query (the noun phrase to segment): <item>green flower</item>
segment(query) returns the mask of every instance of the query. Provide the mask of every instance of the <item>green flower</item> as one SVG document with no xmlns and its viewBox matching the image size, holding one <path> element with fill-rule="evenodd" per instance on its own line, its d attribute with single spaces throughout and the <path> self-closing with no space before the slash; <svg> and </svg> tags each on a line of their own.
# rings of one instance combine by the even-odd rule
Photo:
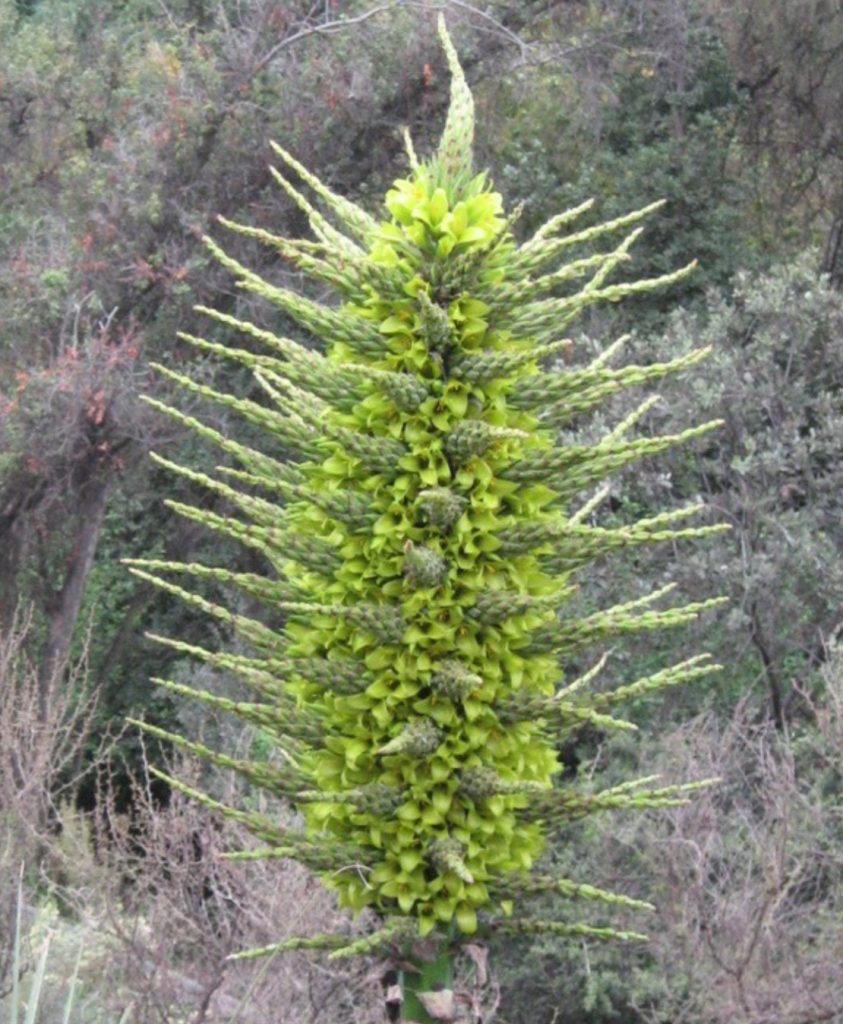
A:
<svg viewBox="0 0 843 1024">
<path fill-rule="evenodd" d="M 251 367 L 267 398 L 264 405 L 219 393 L 166 370 L 179 383 L 240 413 L 263 432 L 267 450 L 254 451 L 171 409 L 158 406 L 217 444 L 238 464 L 218 479 L 170 467 L 227 498 L 236 511 L 227 518 L 187 505 L 180 512 L 263 553 L 266 576 L 171 563 L 134 563 L 134 570 L 225 622 L 255 648 L 253 658 L 192 650 L 200 659 L 240 675 L 257 697 L 247 705 L 195 694 L 260 727 L 289 765 L 274 775 L 262 762 L 232 761 L 179 737 L 168 737 L 302 806 L 307 828 L 292 834 L 230 807 L 220 810 L 245 822 L 269 844 L 265 856 L 289 855 L 311 865 L 354 910 L 369 906 L 387 918 L 411 917 L 422 935 L 436 928 L 500 930 L 515 894 L 530 891 L 529 872 L 559 824 L 606 808 L 655 806 L 684 799 L 682 787 L 643 791 L 630 785 L 603 795 L 555 788 L 557 737 L 590 722 L 606 728 L 631 726 L 611 716 L 611 693 L 565 683 L 566 656 L 580 646 L 632 631 L 681 624 L 715 602 L 656 612 L 645 599 L 572 621 L 566 612 L 574 571 L 623 546 L 705 534 L 711 527 L 672 529 L 664 516 L 612 531 L 587 526 L 574 499 L 622 467 L 713 428 L 713 422 L 676 436 L 628 440 L 628 423 L 593 445 L 560 445 L 556 427 L 620 388 L 684 368 L 693 358 L 646 368 L 610 370 L 601 361 L 577 370 L 545 371 L 541 363 L 567 343 L 559 334 L 572 315 L 593 301 L 671 283 L 688 271 L 630 285 L 605 283 L 632 241 L 586 261 L 594 276 L 575 296 L 552 297 L 566 275 L 558 263 L 571 246 L 635 222 L 638 214 L 576 235 L 565 234 L 574 213 L 560 216 L 519 247 L 499 195 L 472 168 L 473 104 L 444 26 L 441 33 L 453 76 L 451 108 L 439 150 L 387 192 L 382 222 L 333 193 L 279 147 L 274 150 L 316 193 L 323 214 L 277 171 L 276 178 L 308 215 L 315 241 L 292 241 L 225 221 L 227 227 L 275 245 L 294 265 L 336 288 L 344 304 L 328 308 L 267 283 L 208 242 L 241 285 L 280 309 L 323 343 L 317 352 L 229 316 L 205 311 L 232 329 L 230 347 L 187 336 L 185 340 Z M 159 574 L 222 580 L 265 603 L 274 626 L 233 614 Z M 694 664 L 618 691 L 631 695 L 701 673 Z M 603 891 L 561 880 L 558 891 L 600 899 Z"/>
</svg>

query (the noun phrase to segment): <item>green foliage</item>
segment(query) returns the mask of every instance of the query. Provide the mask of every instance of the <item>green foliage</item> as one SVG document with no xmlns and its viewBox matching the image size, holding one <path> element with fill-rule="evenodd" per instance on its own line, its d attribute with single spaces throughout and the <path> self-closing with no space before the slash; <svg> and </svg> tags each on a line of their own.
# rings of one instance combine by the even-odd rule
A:
<svg viewBox="0 0 843 1024">
<path fill-rule="evenodd" d="M 678 355 L 708 342 L 714 346 L 706 371 L 682 388 L 667 385 L 665 430 L 694 408 L 705 407 L 723 418 L 725 426 L 699 460 L 689 461 L 671 453 L 660 466 L 669 483 L 642 474 L 628 489 L 644 507 L 687 501 L 689 495 L 708 493 L 734 529 L 701 550 L 691 551 L 673 567 L 673 577 L 687 593 L 702 593 L 715 573 L 731 599 L 730 608 L 711 635 L 715 649 L 735 650 L 734 663 L 722 682 L 721 703 L 729 706 L 753 686 L 781 724 L 795 698 L 793 691 L 823 659 L 826 639 L 839 629 L 839 610 L 843 594 L 840 534 L 834 527 L 841 513 L 840 449 L 843 442 L 842 365 L 839 341 L 843 324 L 842 296 L 817 269 L 817 255 L 809 251 L 765 273 L 741 272 L 730 281 L 728 293 L 710 293 L 702 313 L 676 313 L 662 335 L 636 341 L 636 357 L 646 359 L 665 346 Z M 664 578 L 664 564 L 657 560 L 634 568 L 648 578 Z"/>
<path fill-rule="evenodd" d="M 594 517 L 606 529 L 704 498 L 732 528 L 704 545 L 684 544 L 677 550 L 641 546 L 593 567 L 576 598 L 578 611 L 589 612 L 618 592 L 643 592 L 669 580 L 692 600 L 708 594 L 713 578 L 731 601 L 705 628 L 705 645 L 730 668 L 703 686 L 675 690 L 662 701 L 640 701 L 631 706 L 636 722 L 657 733 L 704 711 L 729 717 L 735 704 L 750 698 L 759 717 L 771 716 L 789 728 L 801 712 L 801 696 L 811 672 L 824 658 L 827 639 L 837 634 L 843 589 L 839 532 L 831 526 L 840 518 L 843 371 L 839 342 L 843 325 L 840 293 L 818 269 L 818 253 L 810 250 L 764 272 L 740 272 L 721 290 L 709 292 L 701 308 L 677 311 L 659 331 L 634 337 L 627 343 L 630 360 L 648 365 L 666 351 L 679 360 L 703 346 L 712 347 L 703 372 L 662 382 L 663 401 L 652 410 L 660 431 L 673 432 L 701 407 L 724 420 L 724 427 L 696 452 L 676 449 L 618 480 Z M 615 672 L 643 675 L 690 656 L 700 642 L 699 633 L 690 630 L 633 638 L 612 654 Z M 620 392 L 608 397 L 598 415 L 609 423 L 635 409 L 635 395 Z M 573 443 L 587 443 L 603 425 L 574 420 L 566 436 Z M 585 760 L 602 738 L 594 732 L 577 737 L 567 752 Z"/>
<path fill-rule="evenodd" d="M 322 341 L 319 351 L 209 308 L 207 315 L 239 331 L 248 347 L 221 346 L 187 335 L 183 340 L 251 367 L 268 400 L 264 404 L 220 392 L 163 367 L 158 370 L 185 389 L 238 412 L 274 445 L 270 452 L 241 444 L 167 406 L 155 405 L 217 444 L 240 465 L 214 476 L 169 466 L 228 502 L 229 515 L 171 502 L 185 516 L 261 552 L 272 571 L 256 574 L 156 559 L 132 560 L 133 572 L 216 618 L 255 649 L 251 657 L 191 649 L 175 638 L 164 643 L 241 676 L 255 694 L 254 702 L 233 702 L 204 691 L 194 694 L 272 735 L 279 757 L 272 763 L 233 758 L 150 726 L 148 731 L 244 775 L 252 783 L 302 807 L 307 829 L 294 832 L 254 813 L 221 806 L 220 811 L 246 823 L 267 846 L 242 856 L 293 856 L 318 872 L 351 908 L 373 907 L 387 920 L 365 943 L 366 952 L 407 938 L 410 931 L 635 938 L 599 925 L 512 916 L 514 900 L 544 889 L 608 905 L 625 901 L 613 893 L 532 872 L 546 841 L 568 823 L 604 810 L 670 806 L 702 782 L 664 787 L 648 777 L 601 790 L 555 783 L 558 739 L 590 724 L 609 731 L 635 728 L 612 714 L 618 702 L 715 670 L 699 659 L 606 691 L 591 686 L 602 665 L 573 681 L 562 670 L 574 651 L 606 639 L 689 622 L 717 600 L 660 608 L 666 588 L 578 619 L 565 615 L 575 571 L 614 549 L 704 535 L 718 528 L 676 526 L 684 511 L 608 530 L 591 527 L 575 499 L 619 469 L 708 432 L 717 422 L 672 434 L 628 440 L 628 432 L 650 403 L 591 445 L 558 444 L 557 426 L 620 388 L 667 375 L 697 359 L 612 371 L 603 356 L 576 372 L 546 372 L 540 364 L 566 348 L 561 328 L 593 303 L 641 293 L 684 279 L 690 267 L 647 281 L 610 283 L 609 276 L 624 261 L 638 229 L 612 249 L 558 269 L 567 252 L 636 223 L 647 209 L 579 232 L 564 233 L 582 208 L 558 215 L 518 247 L 500 197 L 470 168 L 474 105 L 444 26 L 442 36 L 452 74 L 451 107 L 435 157 L 420 164 L 410 146 L 411 174 L 389 189 L 383 222 L 330 191 L 277 146 L 276 153 L 314 189 L 326 215 L 274 172 L 308 217 L 316 241 L 293 241 L 226 221 L 228 228 L 271 244 L 291 263 L 341 293 L 342 307 L 325 306 L 263 279 L 209 241 L 211 250 L 245 290 L 267 301 Z M 181 586 L 184 579 L 227 582 L 270 612 L 268 624 Z M 363 951 L 329 935 L 334 956 Z M 589 280 L 576 291 L 569 284 L 585 272 Z M 162 686 L 183 694 L 183 686 L 157 679 Z"/>
<path fill-rule="evenodd" d="M 516 122 L 511 135 L 495 148 L 494 160 L 501 165 L 501 182 L 514 200 L 526 200 L 531 224 L 546 218 L 563 201 L 576 201 L 586 194 L 599 197 L 603 216 L 619 215 L 633 206 L 663 199 L 666 208 L 637 248 L 638 265 L 648 274 L 663 273 L 695 256 L 700 262 L 700 271 L 677 285 L 681 303 L 700 299 L 708 285 L 725 285 L 735 270 L 756 260 L 750 223 L 750 182 L 739 173 L 740 147 L 738 136 L 743 110 L 723 40 L 699 9 L 705 5 L 683 4 L 682 23 L 671 25 L 662 4 L 607 9 L 602 17 L 602 32 L 625 40 L 627 47 L 607 51 L 594 71 L 551 64 L 529 71 L 542 85 L 529 91 L 525 104 L 519 102 L 506 114 Z M 658 294 L 648 295 L 621 314 L 640 329 L 646 319 L 661 319 L 677 299 Z"/>
</svg>

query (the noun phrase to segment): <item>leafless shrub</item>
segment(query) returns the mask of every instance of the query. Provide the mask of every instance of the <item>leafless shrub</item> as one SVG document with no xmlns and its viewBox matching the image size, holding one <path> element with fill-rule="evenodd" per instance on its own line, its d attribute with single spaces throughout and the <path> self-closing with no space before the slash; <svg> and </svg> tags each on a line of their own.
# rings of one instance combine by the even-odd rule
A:
<svg viewBox="0 0 843 1024">
<path fill-rule="evenodd" d="M 810 1024 L 843 1019 L 843 805 L 843 652 L 832 649 L 822 672 L 822 693 L 803 697 L 810 716 L 784 736 L 767 723 L 759 724 L 750 704 L 741 705 L 725 725 L 708 716 L 673 735 L 665 743 L 661 759 L 668 777 L 721 777 L 721 783 L 654 822 L 632 822 L 615 834 L 618 852 L 635 848 L 647 877 L 656 879 L 653 895 L 658 908 L 649 955 L 656 959 L 640 972 L 636 1008 L 646 1020 L 700 1024 Z"/>
<path fill-rule="evenodd" d="M 46 927 L 53 933 L 43 1019 L 60 1018 L 69 979 L 81 951 L 79 1009 L 116 1019 L 129 1007 L 132 1024 L 211 1023 L 274 1024 L 280 1019 L 317 1024 L 350 1024 L 377 1019 L 380 995 L 364 964 L 330 964 L 302 953 L 232 964 L 227 958 L 236 951 L 273 944 L 287 937 L 352 926 L 326 890 L 302 868 L 288 861 L 231 862 L 223 854 L 252 843 L 243 830 L 175 791 L 163 807 L 145 776 L 135 783 L 131 813 L 120 813 L 106 757 L 94 758 L 99 780 L 97 811 L 93 816 L 74 809 L 72 798 L 81 774 L 96 704 L 87 689 L 84 662 L 46 678 L 25 652 L 32 620 L 20 613 L 0 643 L 0 1000 L 9 979 L 18 881 L 22 867 L 26 883 L 24 925 L 33 927 L 33 949 L 24 948 L 24 969 L 33 967 L 38 939 Z M 216 797 L 234 803 L 233 781 L 219 774 L 211 782 Z M 259 808 L 274 818 L 293 822 L 293 811 L 281 804 Z M 180 763 L 172 773 L 190 781 L 193 767 Z M 199 788 L 210 780 L 193 778 Z"/>
<path fill-rule="evenodd" d="M 49 858 L 61 820 L 61 807 L 78 783 L 83 768 L 82 753 L 92 725 L 95 703 L 86 688 L 84 658 L 65 672 L 57 671 L 45 678 L 27 656 L 25 645 L 32 624 L 29 615 L 18 611 L 7 634 L 0 636 L 0 991 L 10 968 L 11 941 L 18 882 L 22 868 L 29 883 L 38 881 L 40 872 L 50 873 L 57 867 Z"/>
<path fill-rule="evenodd" d="M 326 890 L 298 864 L 277 860 L 235 862 L 225 859 L 225 852 L 253 844 L 243 830 L 175 791 L 163 808 L 147 784 L 137 782 L 131 815 L 118 813 L 107 783 L 102 786 L 95 837 L 96 857 L 84 856 L 84 827 L 80 844 L 66 832 L 63 841 L 74 845 L 77 867 L 70 895 L 90 933 L 105 941 L 96 970 L 109 978 L 108 986 L 98 988 L 97 1007 L 118 1017 L 130 1005 L 133 1024 L 175 1024 L 179 1022 L 273 1024 L 280 1019 L 313 1024 L 350 1024 L 377 1019 L 378 992 L 363 963 L 333 965 L 299 952 L 239 963 L 226 959 L 237 951 L 274 944 L 285 938 L 351 926 Z M 261 808 L 261 812 L 283 820 L 292 818 L 290 810 L 280 805 Z M 178 764 L 179 778 L 191 779 L 191 764 Z"/>
</svg>

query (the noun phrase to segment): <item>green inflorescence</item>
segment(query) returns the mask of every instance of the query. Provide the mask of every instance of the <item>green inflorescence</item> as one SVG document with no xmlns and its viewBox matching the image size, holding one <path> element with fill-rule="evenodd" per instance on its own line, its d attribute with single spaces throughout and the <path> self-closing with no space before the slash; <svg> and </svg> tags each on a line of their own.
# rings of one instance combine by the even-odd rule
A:
<svg viewBox="0 0 843 1024">
<path fill-rule="evenodd" d="M 315 193 L 323 213 L 278 172 L 274 176 L 308 215 L 315 241 L 293 241 L 226 221 L 226 227 L 273 245 L 283 258 L 340 293 L 342 305 L 326 307 L 263 280 L 209 242 L 210 249 L 246 289 L 271 303 L 322 342 L 318 351 L 211 309 L 202 311 L 244 339 L 238 347 L 184 335 L 186 342 L 249 367 L 266 396 L 263 404 L 219 392 L 162 368 L 173 381 L 242 415 L 266 437 L 275 454 L 251 449 L 164 405 L 157 406 L 223 449 L 237 463 L 214 478 L 165 462 L 170 469 L 213 491 L 232 511 L 227 515 L 173 503 L 175 510 L 262 553 L 270 569 L 266 576 L 173 562 L 134 561 L 133 570 L 225 623 L 254 649 L 252 656 L 215 653 L 159 637 L 175 649 L 240 676 L 254 692 L 253 702 L 236 702 L 200 692 L 195 696 L 258 727 L 275 741 L 279 755 L 272 764 L 227 758 L 179 736 L 154 732 L 297 804 L 307 827 L 295 832 L 252 813 L 219 807 L 251 828 L 269 847 L 245 856 L 293 856 L 318 871 L 349 908 L 371 907 L 393 922 L 376 934 L 392 941 L 412 918 L 419 933 L 455 927 L 464 934 L 552 930 L 601 937 L 624 932 L 511 918 L 511 900 L 538 890 L 628 906 L 637 902 L 584 884 L 531 873 L 548 837 L 567 822 L 605 809 L 661 806 L 685 799 L 686 786 L 653 788 L 650 779 L 597 794 L 554 782 L 558 738 L 580 727 L 633 728 L 610 714 L 617 699 L 648 693 L 716 669 L 701 657 L 612 691 L 590 687 L 596 672 L 565 686 L 562 666 L 571 650 L 618 634 L 682 624 L 715 602 L 658 610 L 650 607 L 664 592 L 579 619 L 565 616 L 574 570 L 623 547 L 704 535 L 716 527 L 673 526 L 685 513 L 672 513 L 611 530 L 590 526 L 570 508 L 573 498 L 634 461 L 702 434 L 713 422 L 679 435 L 633 439 L 624 436 L 636 416 L 594 445 L 559 444 L 558 427 L 617 391 L 683 369 L 705 353 L 662 364 L 611 370 L 602 359 L 584 368 L 544 371 L 540 361 L 569 347 L 561 330 L 585 306 L 678 281 L 690 268 L 646 282 L 607 284 L 608 273 L 626 260 L 637 229 L 610 251 L 558 266 L 570 247 L 634 225 L 649 209 L 579 233 L 563 233 L 585 206 L 557 217 L 519 248 L 500 198 L 472 168 L 473 102 L 443 24 L 441 32 L 452 75 L 452 102 L 439 151 L 394 184 L 385 197 L 387 219 L 379 221 L 327 188 L 278 146 L 275 152 Z M 236 614 L 169 579 L 171 575 L 227 583 L 269 606 L 279 627 Z M 554 290 L 583 275 L 587 284 L 560 298 Z M 327 936 L 324 944 L 339 951 L 357 948 Z"/>
</svg>

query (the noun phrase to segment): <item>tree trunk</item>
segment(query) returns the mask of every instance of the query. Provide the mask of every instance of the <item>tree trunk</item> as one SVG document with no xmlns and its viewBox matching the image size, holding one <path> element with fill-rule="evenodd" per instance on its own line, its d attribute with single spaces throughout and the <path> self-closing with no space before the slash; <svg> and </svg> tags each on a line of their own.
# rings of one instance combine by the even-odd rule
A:
<svg viewBox="0 0 843 1024">
<path fill-rule="evenodd" d="M 40 662 L 39 676 L 41 684 L 42 701 L 46 699 L 50 684 L 56 673 L 61 671 L 67 662 L 84 595 L 84 588 L 92 567 L 102 529 L 111 487 L 111 474 L 95 470 L 80 491 L 77 509 L 77 531 L 65 577 L 61 588 L 47 610 L 48 634 Z"/>
<path fill-rule="evenodd" d="M 757 604 L 753 603 L 750 608 L 751 628 L 751 638 L 760 656 L 768 686 L 772 719 L 777 730 L 781 732 L 785 727 L 783 688 L 775 663 L 766 640 Z"/>
<path fill-rule="evenodd" d="M 830 281 L 833 287 L 838 290 L 843 289 L 843 214 L 837 214 L 827 235 L 822 262 L 821 271 L 829 276 Z"/>
</svg>

